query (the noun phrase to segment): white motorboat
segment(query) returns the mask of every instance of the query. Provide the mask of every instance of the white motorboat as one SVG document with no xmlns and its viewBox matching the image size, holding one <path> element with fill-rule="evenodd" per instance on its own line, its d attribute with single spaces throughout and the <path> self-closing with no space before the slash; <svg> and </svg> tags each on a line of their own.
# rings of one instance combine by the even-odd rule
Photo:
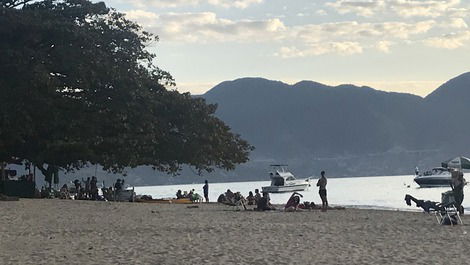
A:
<svg viewBox="0 0 470 265">
<path fill-rule="evenodd" d="M 414 181 L 421 187 L 440 187 L 445 186 L 449 187 L 451 183 L 451 174 L 448 168 L 440 167 L 436 167 L 431 170 L 423 172 L 424 173 L 419 173 L 415 176 Z"/>
<path fill-rule="evenodd" d="M 304 179 L 296 179 L 292 173 L 287 170 L 287 165 L 271 165 L 272 170 L 269 174 L 271 181 L 271 185 L 269 186 L 262 187 L 262 192 L 273 193 L 291 192 L 298 191 L 303 191 L 307 189 L 310 185 L 310 178 Z"/>
<path fill-rule="evenodd" d="M 460 171 L 464 173 L 464 169 L 470 169 L 470 159 L 463 156 L 459 156 L 452 159 L 447 160 L 441 163 L 442 167 L 436 167 L 429 171 L 426 171 L 420 174 L 417 168 L 416 171 L 416 176 L 413 180 L 421 187 L 435 187 L 450 186 L 451 182 L 451 174 L 450 170 L 455 169 Z"/>
</svg>

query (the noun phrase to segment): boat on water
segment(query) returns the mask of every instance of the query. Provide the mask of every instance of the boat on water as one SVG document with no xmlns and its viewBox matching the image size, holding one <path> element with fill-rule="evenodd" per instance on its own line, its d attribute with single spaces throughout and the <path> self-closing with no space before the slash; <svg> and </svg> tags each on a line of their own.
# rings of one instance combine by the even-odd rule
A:
<svg viewBox="0 0 470 265">
<path fill-rule="evenodd" d="M 292 173 L 287 170 L 287 165 L 279 165 L 270 165 L 272 170 L 269 173 L 271 181 L 271 185 L 262 187 L 262 192 L 273 193 L 278 193 L 299 191 L 303 191 L 307 189 L 310 185 L 310 178 L 302 179 L 296 179 Z"/>
<path fill-rule="evenodd" d="M 420 173 L 416 168 L 414 181 L 421 187 L 449 187 L 451 183 L 451 170 L 455 169 L 463 172 L 464 169 L 470 169 L 470 159 L 462 156 L 447 160 L 441 163 L 441 167 L 436 167 L 430 170 Z"/>
<path fill-rule="evenodd" d="M 445 186 L 449 187 L 451 183 L 451 174 L 448 168 L 440 167 L 435 167 L 430 170 L 426 171 L 425 172 L 416 174 L 414 181 L 421 187 L 440 187 Z"/>
</svg>

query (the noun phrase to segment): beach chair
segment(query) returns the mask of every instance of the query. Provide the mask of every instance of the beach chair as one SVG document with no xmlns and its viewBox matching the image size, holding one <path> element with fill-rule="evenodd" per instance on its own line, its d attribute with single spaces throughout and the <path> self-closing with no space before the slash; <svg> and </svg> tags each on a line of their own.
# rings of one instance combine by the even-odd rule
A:
<svg viewBox="0 0 470 265">
<path fill-rule="evenodd" d="M 437 222 L 442 225 L 449 225 L 453 226 L 455 224 L 462 224 L 463 226 L 463 222 L 460 216 L 460 214 L 457 208 L 454 203 L 448 203 L 450 204 L 443 205 L 438 209 L 434 210 L 434 212 Z"/>
<path fill-rule="evenodd" d="M 460 213 L 455 204 L 455 202 L 454 195 L 452 191 L 448 191 L 441 194 L 441 203 L 439 204 L 439 208 L 434 211 L 437 220 L 439 224 L 448 224 L 452 225 L 457 224 L 463 224 L 462 220 L 460 216 Z"/>
<path fill-rule="evenodd" d="M 411 206 L 411 201 L 415 202 L 417 207 L 421 207 L 426 213 L 434 214 L 438 223 L 444 225 L 463 224 L 460 214 L 455 204 L 452 192 L 446 192 L 442 194 L 441 202 L 429 201 L 421 200 L 417 199 L 412 196 L 407 194 L 405 198 L 407 205 Z"/>
</svg>

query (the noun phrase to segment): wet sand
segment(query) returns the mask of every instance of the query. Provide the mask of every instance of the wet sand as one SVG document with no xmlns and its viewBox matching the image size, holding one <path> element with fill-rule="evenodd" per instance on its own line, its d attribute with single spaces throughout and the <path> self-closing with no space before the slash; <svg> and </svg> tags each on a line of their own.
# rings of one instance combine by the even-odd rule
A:
<svg viewBox="0 0 470 265">
<path fill-rule="evenodd" d="M 215 204 L 196 204 L 199 208 L 190 208 L 186 205 L 127 203 L 33 199 L 22 199 L 18 201 L 0 201 L 0 264 L 463 264 L 470 263 L 470 228 L 470 217 L 463 216 L 463 222 L 468 225 L 450 227 L 437 224 L 434 215 L 413 212 L 349 209 L 344 210 L 289 212 L 274 211 L 270 212 L 240 211 L 232 207 Z"/>
</svg>

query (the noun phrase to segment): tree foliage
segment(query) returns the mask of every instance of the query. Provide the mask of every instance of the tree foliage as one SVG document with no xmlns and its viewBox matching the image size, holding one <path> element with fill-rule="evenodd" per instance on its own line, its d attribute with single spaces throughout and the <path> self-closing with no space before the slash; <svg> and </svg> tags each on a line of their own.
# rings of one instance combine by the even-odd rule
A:
<svg viewBox="0 0 470 265">
<path fill-rule="evenodd" d="M 107 170 L 119 171 L 125 167 L 151 165 L 160 171 L 177 172 L 184 163 L 199 169 L 209 171 L 216 167 L 232 170 L 236 164 L 246 162 L 252 147 L 238 135 L 232 133 L 227 125 L 214 116 L 216 106 L 208 104 L 201 98 L 196 98 L 165 88 L 174 84 L 171 75 L 155 66 L 155 55 L 146 50 L 146 46 L 158 40 L 156 36 L 147 33 L 137 24 L 126 19 L 124 15 L 109 8 L 103 3 L 92 3 L 86 0 L 54 0 L 34 1 L 0 0 L 0 160 L 5 161 L 12 157 L 20 158 L 31 162 L 45 172 L 45 165 L 52 165 L 67 169 L 79 168 L 89 163 L 102 165 Z"/>
</svg>

